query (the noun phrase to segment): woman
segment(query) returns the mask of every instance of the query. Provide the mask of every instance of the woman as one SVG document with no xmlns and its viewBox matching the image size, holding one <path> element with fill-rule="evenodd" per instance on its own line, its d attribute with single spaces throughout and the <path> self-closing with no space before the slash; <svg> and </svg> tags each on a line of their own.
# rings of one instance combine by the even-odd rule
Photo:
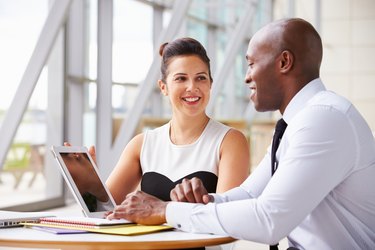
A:
<svg viewBox="0 0 375 250">
<path fill-rule="evenodd" d="M 247 178 L 249 170 L 249 149 L 246 139 L 242 133 L 209 118 L 206 114 L 205 110 L 209 101 L 212 82 L 210 67 L 210 61 L 203 46 L 197 41 L 191 38 L 183 38 L 161 45 L 159 52 L 162 57 L 161 68 L 161 79 L 157 82 L 162 94 L 169 97 L 172 108 L 172 118 L 168 123 L 160 127 L 135 136 L 124 149 L 116 166 L 106 183 L 117 204 L 121 203 L 125 198 L 127 194 L 135 190 L 141 182 L 141 190 L 164 200 L 170 200 L 170 191 L 185 178 L 190 179 L 194 177 L 200 178 L 209 192 L 223 192 L 240 184 Z"/>
</svg>

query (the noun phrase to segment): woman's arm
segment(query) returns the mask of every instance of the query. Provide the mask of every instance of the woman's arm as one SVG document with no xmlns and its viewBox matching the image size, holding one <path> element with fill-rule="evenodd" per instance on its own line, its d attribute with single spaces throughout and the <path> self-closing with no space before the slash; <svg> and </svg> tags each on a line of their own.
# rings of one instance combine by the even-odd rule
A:
<svg viewBox="0 0 375 250">
<path fill-rule="evenodd" d="M 143 142 L 143 134 L 139 134 L 132 139 L 127 145 L 123 151 L 118 162 L 108 178 L 106 184 L 114 199 L 116 204 L 120 204 L 125 199 L 127 194 L 135 190 L 139 184 L 142 174 L 140 162 L 140 154 Z"/>
<path fill-rule="evenodd" d="M 218 181 L 217 188 L 216 192 L 221 193 L 238 186 L 247 178 L 249 174 L 250 160 L 250 155 L 249 146 L 247 141 L 243 133 L 235 129 L 230 129 L 224 138 L 220 148 L 220 160 L 218 170 Z"/>
</svg>

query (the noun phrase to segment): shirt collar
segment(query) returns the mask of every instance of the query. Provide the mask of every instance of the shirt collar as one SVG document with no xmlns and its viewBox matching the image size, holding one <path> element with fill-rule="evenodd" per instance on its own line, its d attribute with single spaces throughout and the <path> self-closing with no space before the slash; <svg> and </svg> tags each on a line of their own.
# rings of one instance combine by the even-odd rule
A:
<svg viewBox="0 0 375 250">
<path fill-rule="evenodd" d="M 326 90 L 326 89 L 322 82 L 320 78 L 316 78 L 304 86 L 292 99 L 287 106 L 284 112 L 283 117 L 283 118 L 288 125 L 289 123 L 296 114 L 305 107 L 309 100 L 318 92 Z"/>
</svg>

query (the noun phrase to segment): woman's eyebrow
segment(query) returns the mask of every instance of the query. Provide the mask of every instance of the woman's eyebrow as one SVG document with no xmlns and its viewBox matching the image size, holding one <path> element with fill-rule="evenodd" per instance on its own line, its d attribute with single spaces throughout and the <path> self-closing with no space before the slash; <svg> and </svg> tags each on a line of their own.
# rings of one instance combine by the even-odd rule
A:
<svg viewBox="0 0 375 250">
<path fill-rule="evenodd" d="M 185 73 L 180 72 L 173 74 L 173 76 L 180 75 L 188 75 Z"/>
</svg>

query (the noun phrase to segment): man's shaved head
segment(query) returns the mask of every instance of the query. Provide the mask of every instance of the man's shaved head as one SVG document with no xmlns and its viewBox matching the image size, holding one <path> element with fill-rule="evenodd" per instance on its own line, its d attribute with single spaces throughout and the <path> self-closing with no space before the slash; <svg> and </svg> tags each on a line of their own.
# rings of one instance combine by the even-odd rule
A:
<svg viewBox="0 0 375 250">
<path fill-rule="evenodd" d="M 264 27 L 255 34 L 252 40 L 263 43 L 265 46 L 269 46 L 270 50 L 276 55 L 285 50 L 289 51 L 293 54 L 295 61 L 294 65 L 298 68 L 296 73 L 302 74 L 312 79 L 319 77 L 319 71 L 322 59 L 322 42 L 320 36 L 312 25 L 308 22 L 299 18 L 289 18 L 276 21 L 269 24 Z"/>
<path fill-rule="evenodd" d="M 295 18 L 284 19 L 270 23 L 257 32 L 250 41 L 246 55 L 246 59 L 249 65 L 245 80 L 253 91 L 251 98 L 257 111 L 267 111 L 278 110 L 282 113 L 292 98 L 307 84 L 314 79 L 319 78 L 319 74 L 322 57 L 322 43 L 319 35 L 312 25 L 303 19 Z"/>
</svg>

